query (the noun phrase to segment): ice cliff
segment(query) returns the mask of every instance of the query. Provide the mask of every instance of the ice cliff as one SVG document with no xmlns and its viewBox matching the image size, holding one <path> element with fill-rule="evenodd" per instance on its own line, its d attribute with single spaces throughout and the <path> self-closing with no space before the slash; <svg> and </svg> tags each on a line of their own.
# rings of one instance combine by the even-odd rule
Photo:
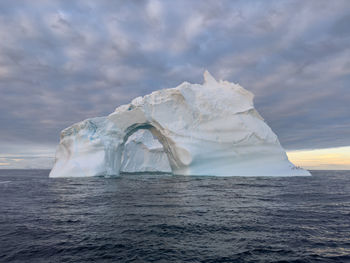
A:
<svg viewBox="0 0 350 263">
<path fill-rule="evenodd" d="M 49 177 L 115 176 L 123 172 L 170 172 L 181 175 L 245 176 L 281 176 L 310 175 L 308 171 L 295 167 L 288 159 L 276 136 L 256 110 L 253 103 L 253 94 L 240 86 L 226 81 L 216 81 L 209 73 L 205 71 L 203 85 L 185 82 L 175 88 L 159 90 L 143 97 L 134 98 L 130 104 L 119 106 L 110 116 L 88 119 L 64 129 L 61 133 L 60 142 L 57 150 L 55 163 Z"/>
</svg>

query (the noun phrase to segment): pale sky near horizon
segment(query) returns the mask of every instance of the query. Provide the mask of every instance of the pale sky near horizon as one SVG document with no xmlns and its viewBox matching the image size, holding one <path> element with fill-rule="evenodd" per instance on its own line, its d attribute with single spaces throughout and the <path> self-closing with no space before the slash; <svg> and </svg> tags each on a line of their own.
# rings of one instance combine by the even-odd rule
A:
<svg viewBox="0 0 350 263">
<path fill-rule="evenodd" d="M 144 95 L 158 89 L 175 87 L 184 81 L 201 84 L 203 71 L 207 68 L 215 78 L 238 83 L 255 94 L 255 106 L 279 138 L 289 157 L 295 164 L 310 169 L 350 169 L 350 1 L 345 0 L 241 1 L 222 0 L 208 1 L 185 0 L 173 1 L 168 0 L 110 1 L 77 0 L 0 1 L 0 168 L 50 168 L 61 129 L 89 117 L 104 116 L 110 113 L 119 105 L 127 103 L 135 97 Z"/>
</svg>

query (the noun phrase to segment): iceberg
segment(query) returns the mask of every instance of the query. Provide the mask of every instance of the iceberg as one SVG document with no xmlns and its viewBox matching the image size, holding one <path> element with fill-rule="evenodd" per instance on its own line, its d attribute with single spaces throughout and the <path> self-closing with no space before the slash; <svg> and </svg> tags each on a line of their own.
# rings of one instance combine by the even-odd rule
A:
<svg viewBox="0 0 350 263">
<path fill-rule="evenodd" d="M 88 119 L 72 125 L 61 132 L 60 142 L 56 152 L 55 163 L 50 173 L 50 177 L 78 177 L 101 176 L 116 176 L 124 172 L 170 172 L 176 175 L 223 176 L 284 176 L 311 175 L 308 171 L 294 166 L 289 160 L 276 135 L 266 123 L 254 107 L 253 94 L 239 85 L 225 81 L 217 81 L 206 70 L 203 84 L 192 84 L 185 82 L 175 88 L 159 90 L 143 97 L 137 97 L 128 104 L 117 107 L 114 112 L 107 116 Z"/>
</svg>

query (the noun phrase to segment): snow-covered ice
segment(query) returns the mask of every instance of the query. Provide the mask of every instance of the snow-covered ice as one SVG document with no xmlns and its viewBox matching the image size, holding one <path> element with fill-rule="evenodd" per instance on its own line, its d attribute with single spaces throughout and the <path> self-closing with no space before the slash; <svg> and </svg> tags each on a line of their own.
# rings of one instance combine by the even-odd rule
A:
<svg viewBox="0 0 350 263">
<path fill-rule="evenodd" d="M 185 82 L 175 88 L 159 90 L 143 97 L 136 98 L 129 104 L 120 106 L 108 116 L 84 120 L 67 128 L 61 132 L 61 138 L 56 154 L 56 160 L 49 177 L 108 176 L 115 176 L 123 172 L 170 172 L 181 175 L 244 176 L 280 176 L 311 175 L 308 171 L 295 167 L 289 160 L 277 137 L 256 110 L 253 103 L 253 94 L 240 86 L 226 81 L 216 81 L 209 73 L 205 71 L 203 85 Z"/>
</svg>

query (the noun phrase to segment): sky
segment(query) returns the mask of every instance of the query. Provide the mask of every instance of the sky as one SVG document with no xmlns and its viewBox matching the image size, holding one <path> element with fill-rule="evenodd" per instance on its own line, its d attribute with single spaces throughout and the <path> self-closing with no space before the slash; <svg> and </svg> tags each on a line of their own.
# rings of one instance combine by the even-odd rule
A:
<svg viewBox="0 0 350 263">
<path fill-rule="evenodd" d="M 208 69 L 215 78 L 238 83 L 255 94 L 255 106 L 275 133 L 293 161 L 302 166 L 324 169 L 350 169 L 350 1 L 345 0 L 243 1 L 220 0 L 210 1 L 200 0 L 98 1 L 85 0 L 77 1 L 48 1 L 44 0 L 24 1 L 0 1 L 0 168 L 50 168 L 61 129 L 89 117 L 104 116 L 112 112 L 117 106 L 127 103 L 133 98 L 159 89 L 175 87 L 184 81 L 201 84 L 204 70 Z M 337 157 L 325 157 L 328 147 Z"/>
</svg>

